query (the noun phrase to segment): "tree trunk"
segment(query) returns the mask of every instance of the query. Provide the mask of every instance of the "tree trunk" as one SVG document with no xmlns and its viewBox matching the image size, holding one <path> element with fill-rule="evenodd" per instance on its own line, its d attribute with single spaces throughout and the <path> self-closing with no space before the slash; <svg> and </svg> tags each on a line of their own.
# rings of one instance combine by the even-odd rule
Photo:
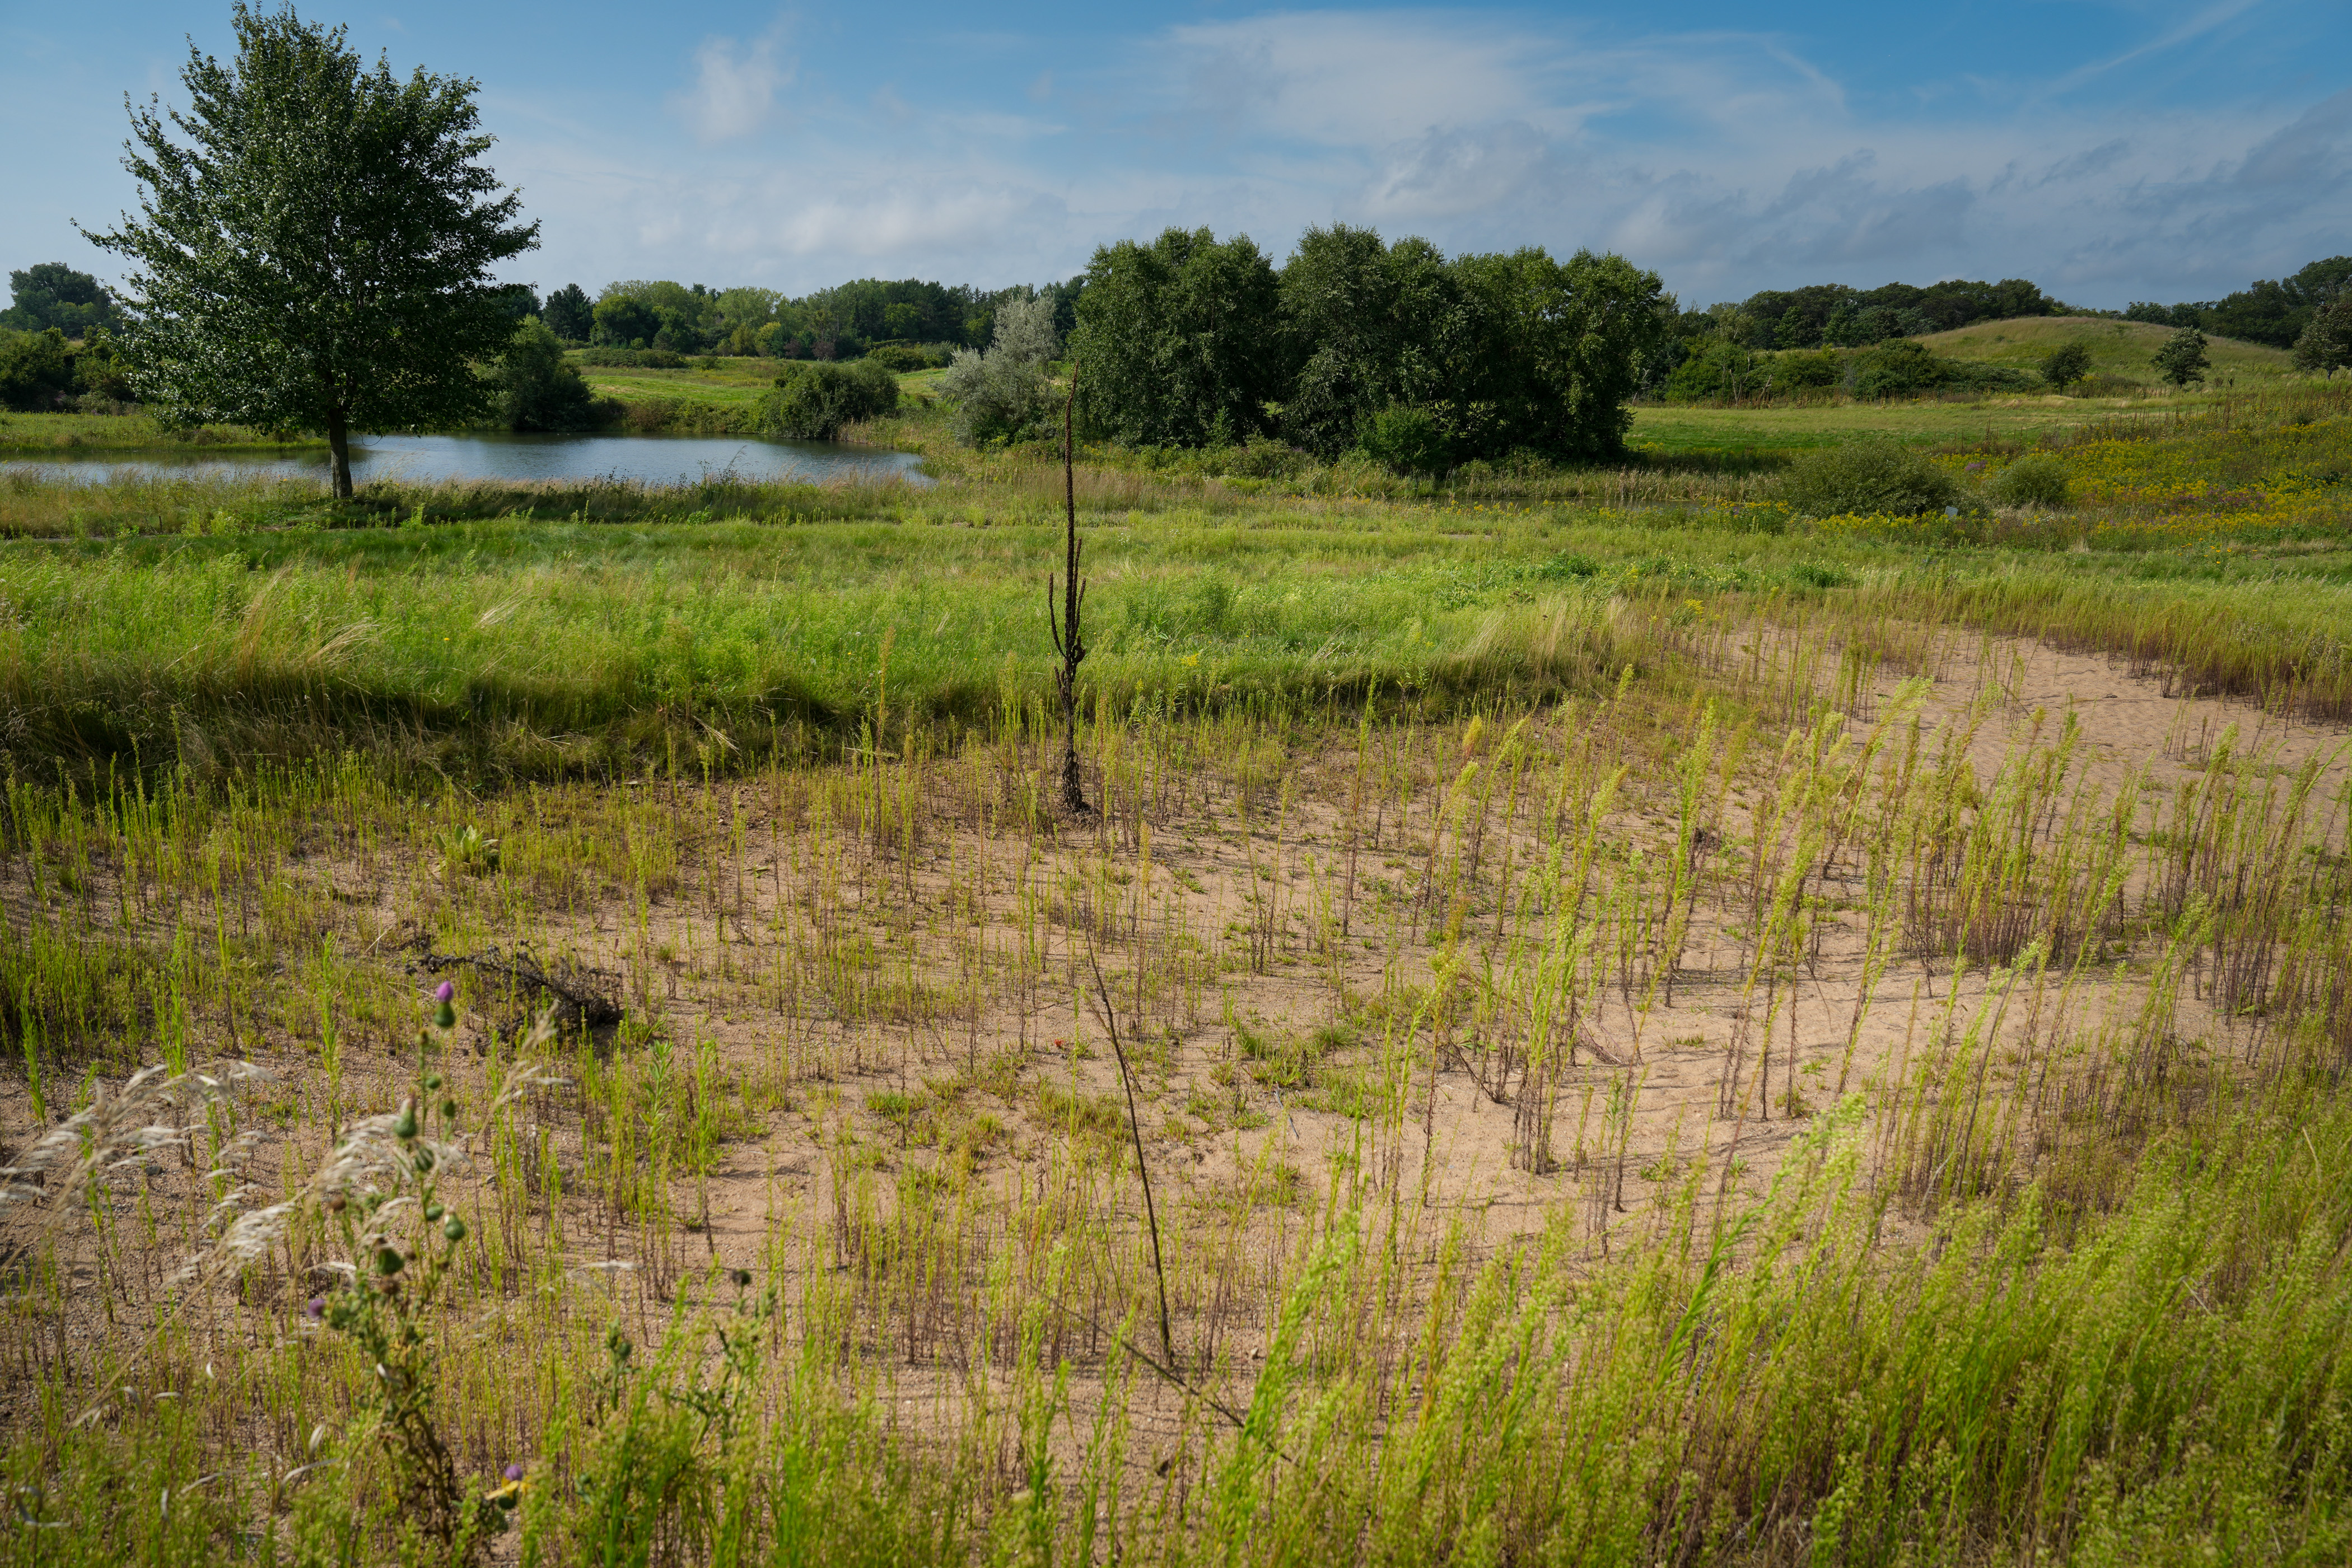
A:
<svg viewBox="0 0 2352 1568">
<path fill-rule="evenodd" d="M 345 412 L 339 406 L 329 409 L 327 433 L 331 447 L 333 497 L 339 500 L 350 500 L 353 494 L 350 460 L 348 423 Z"/>
</svg>

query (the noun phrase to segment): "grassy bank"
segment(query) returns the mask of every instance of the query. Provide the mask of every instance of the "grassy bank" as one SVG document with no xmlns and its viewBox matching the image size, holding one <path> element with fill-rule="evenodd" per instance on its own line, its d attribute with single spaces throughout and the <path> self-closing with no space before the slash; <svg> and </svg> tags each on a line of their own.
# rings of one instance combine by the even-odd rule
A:
<svg viewBox="0 0 2352 1568">
<path fill-rule="evenodd" d="M 203 426 L 182 429 L 164 428 L 142 414 L 0 414 L 0 458 L 69 458 L 88 453 L 222 453 L 325 447 L 323 437 L 301 436 L 282 437 L 238 426 Z"/>
</svg>

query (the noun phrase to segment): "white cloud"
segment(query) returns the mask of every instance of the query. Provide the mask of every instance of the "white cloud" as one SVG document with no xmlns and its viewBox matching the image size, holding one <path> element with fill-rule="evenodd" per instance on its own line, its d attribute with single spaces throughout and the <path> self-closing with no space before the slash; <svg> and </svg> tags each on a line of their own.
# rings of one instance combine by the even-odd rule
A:
<svg viewBox="0 0 2352 1568">
<path fill-rule="evenodd" d="M 696 52 L 697 80 L 693 88 L 673 99 L 672 103 L 701 142 L 710 143 L 745 136 L 759 129 L 772 115 L 776 92 L 793 81 L 793 65 L 778 58 L 781 39 L 772 32 L 743 48 L 731 37 L 707 38 Z"/>
<path fill-rule="evenodd" d="M 1976 93 L 1881 110 L 1773 37 L 1726 33 L 1606 39 L 1515 18 L 1388 13 L 1321 13 L 1176 27 L 1142 41 L 1113 66 L 1005 80 L 1000 96 L 813 94 L 796 109 L 790 160 L 645 143 L 549 121 L 527 161 L 508 166 L 565 253 L 596 259 L 549 268 L 762 283 L 796 291 L 866 272 L 994 284 L 1067 275 L 1100 243 L 1177 224 L 1249 233 L 1278 258 L 1305 226 L 1343 218 L 1462 248 L 1621 248 L 1694 303 L 1803 282 L 2022 276 L 2083 303 L 2209 297 L 2352 246 L 2352 92 L 2312 102 L 2107 110 Z M 748 47 L 713 39 L 698 58 L 702 89 L 686 122 L 707 142 L 744 135 L 771 117 L 793 69 L 774 40 Z M 1049 97 L 1056 115 L 1014 112 Z"/>
</svg>

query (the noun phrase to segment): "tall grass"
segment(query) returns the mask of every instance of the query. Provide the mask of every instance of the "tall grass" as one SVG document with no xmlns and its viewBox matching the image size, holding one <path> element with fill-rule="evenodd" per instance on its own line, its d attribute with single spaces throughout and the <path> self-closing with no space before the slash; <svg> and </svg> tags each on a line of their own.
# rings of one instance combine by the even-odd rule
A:
<svg viewBox="0 0 2352 1568">
<path fill-rule="evenodd" d="M 0 671 L 11 774 L 0 819 L 0 1542 L 37 1562 L 1612 1562 L 2339 1561 L 2344 1557 L 2352 973 L 2345 787 L 2326 756 L 2292 766 L 2233 733 L 2102 773 L 2073 724 L 2020 713 L 2002 667 L 1938 654 L 1990 624 L 2140 655 L 2150 673 L 2324 710 L 2340 679 L 2314 654 L 2337 590 L 2302 557 L 2257 580 L 2137 577 L 2132 556 L 1926 552 L 1906 542 L 1485 505 L 1211 502 L 1092 513 L 1086 818 L 1050 810 L 1058 746 L 1034 597 L 1060 541 L 1013 483 L 931 491 L 712 492 L 700 521 L 457 516 L 512 500 L 440 493 L 446 522 L 12 543 Z M 535 1033 L 552 976 L 620 1021 Z M 389 1243 L 420 1250 L 373 1285 L 342 1270 Z M 457 984 L 460 1026 L 425 1028 L 440 978 Z M 433 1300 L 383 1292 L 430 1260 Z M 447 1515 L 513 1528 L 492 1552 Z"/>
</svg>

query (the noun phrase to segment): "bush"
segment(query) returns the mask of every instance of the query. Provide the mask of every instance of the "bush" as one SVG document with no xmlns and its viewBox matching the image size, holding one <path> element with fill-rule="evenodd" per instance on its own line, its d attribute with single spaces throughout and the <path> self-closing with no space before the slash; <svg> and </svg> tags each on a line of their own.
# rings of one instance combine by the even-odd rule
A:
<svg viewBox="0 0 2352 1568">
<path fill-rule="evenodd" d="M 686 362 L 682 355 L 664 350 L 635 350 L 626 348 L 593 347 L 581 353 L 578 363 L 592 366 L 670 369 L 684 368 Z"/>
<path fill-rule="evenodd" d="M 1948 376 L 1948 366 L 1921 344 L 1904 338 L 1886 342 L 1861 356 L 1855 363 L 1853 391 L 1864 399 L 1913 395 L 1943 384 Z"/>
<path fill-rule="evenodd" d="M 2158 350 L 2153 358 L 2154 366 L 2163 377 L 2176 386 L 2185 388 L 2189 383 L 2204 380 L 2210 368 L 2206 336 L 2194 327 L 2179 330 Z"/>
<path fill-rule="evenodd" d="M 958 350 L 939 388 L 957 404 L 953 425 L 959 437 L 971 445 L 991 440 L 1014 441 L 1046 435 L 1054 424 L 1052 390 L 1045 366 L 1057 349 L 1053 300 L 1041 298 L 1032 300 L 1009 300 L 997 312 L 992 345 L 984 353 L 968 349 Z"/>
<path fill-rule="evenodd" d="M 911 343 L 893 342 L 878 345 L 869 350 L 865 357 L 870 362 L 881 364 L 895 373 L 906 374 L 930 368 L 930 358 L 919 347 Z"/>
<path fill-rule="evenodd" d="M 1995 500 L 2003 505 L 2062 508 L 2069 503 L 2071 479 L 2059 459 L 2043 454 L 2020 458 L 1994 476 L 1987 489 Z"/>
<path fill-rule="evenodd" d="M 53 327 L 40 332 L 16 336 L 0 345 L 0 405 L 17 411 L 56 410 L 64 406 L 74 384 L 74 359 L 59 329 Z"/>
<path fill-rule="evenodd" d="M 895 412 L 900 394 L 897 378 L 885 365 L 869 359 L 846 365 L 832 362 L 797 363 L 777 378 L 776 389 L 761 398 L 759 421 L 766 432 L 796 439 L 835 440 L 843 426 Z"/>
<path fill-rule="evenodd" d="M 1833 386 L 1840 380 L 1843 367 L 1841 358 L 1834 350 L 1824 349 L 1812 351 L 1793 351 L 1778 353 L 1770 359 L 1768 369 L 1769 383 L 1776 389 L 1821 388 Z"/>
<path fill-rule="evenodd" d="M 2052 388 L 2061 390 L 2084 378 L 2092 369 L 2092 356 L 2088 345 L 2079 341 L 2061 344 L 2043 358 L 2041 369 L 2042 379 Z"/>
<path fill-rule="evenodd" d="M 1389 406 L 1368 418 L 1359 431 L 1359 447 L 1368 456 L 1401 475 L 1438 475 L 1445 469 L 1447 454 L 1444 432 L 1435 417 L 1427 409 L 1401 404 Z"/>
<path fill-rule="evenodd" d="M 537 317 L 528 317 L 520 323 L 493 378 L 499 383 L 501 421 L 514 431 L 570 432 L 587 430 L 597 423 L 597 409 L 588 386 L 576 369 L 565 360 L 560 340 Z"/>
<path fill-rule="evenodd" d="M 1911 516 L 1940 510 L 1958 502 L 1959 481 L 1917 451 L 1888 442 L 1856 443 L 1807 453 L 1793 462 L 1780 482 L 1780 496 L 1794 510 L 1815 518 L 1840 514 Z"/>
</svg>

